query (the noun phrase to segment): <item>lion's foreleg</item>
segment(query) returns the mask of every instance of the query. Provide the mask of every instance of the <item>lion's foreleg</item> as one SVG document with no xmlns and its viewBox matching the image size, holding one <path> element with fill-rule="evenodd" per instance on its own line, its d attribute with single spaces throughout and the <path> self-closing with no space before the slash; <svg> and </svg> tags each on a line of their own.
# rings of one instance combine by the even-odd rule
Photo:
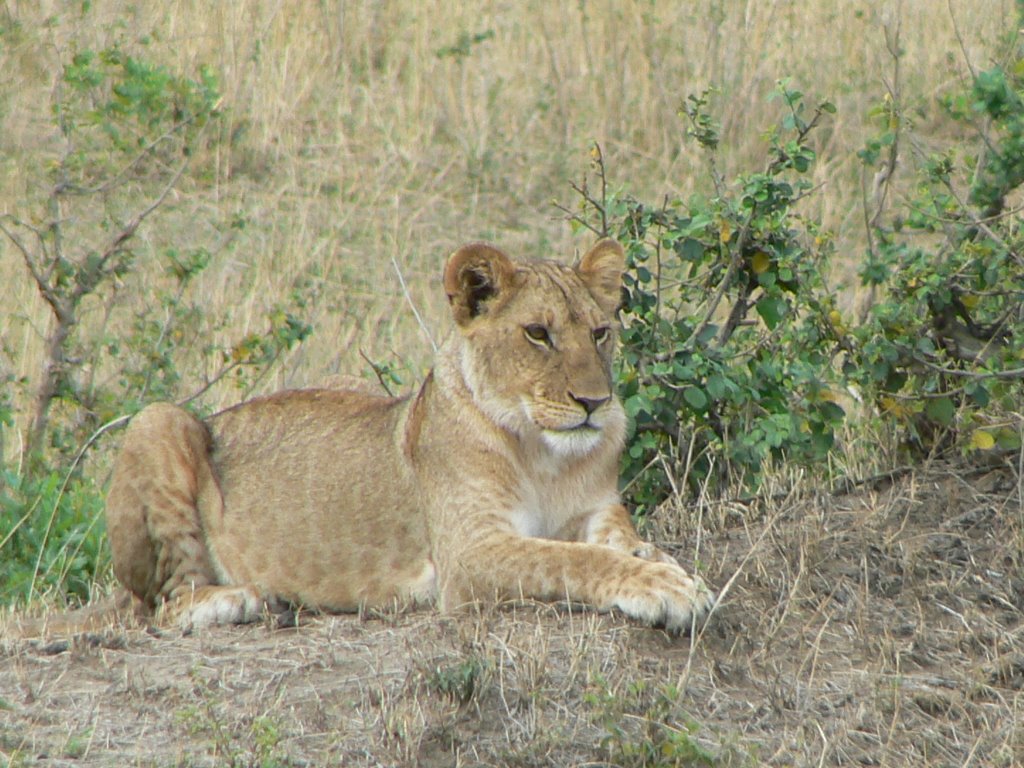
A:
<svg viewBox="0 0 1024 768">
<path fill-rule="evenodd" d="M 643 559 L 633 554 L 591 544 L 519 537 L 513 534 L 499 533 L 461 551 L 446 563 L 441 580 L 441 608 L 452 609 L 466 602 L 495 598 L 557 600 L 564 599 L 588 604 L 602 611 L 617 609 L 647 624 L 664 626 L 672 632 L 684 631 L 711 606 L 713 595 L 699 577 L 691 577 L 678 564 Z"/>
</svg>

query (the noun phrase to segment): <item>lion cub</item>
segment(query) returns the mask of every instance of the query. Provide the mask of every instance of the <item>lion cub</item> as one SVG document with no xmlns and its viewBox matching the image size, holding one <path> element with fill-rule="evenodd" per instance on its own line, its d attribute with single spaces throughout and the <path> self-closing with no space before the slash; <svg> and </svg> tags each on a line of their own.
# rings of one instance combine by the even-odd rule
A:
<svg viewBox="0 0 1024 768">
<path fill-rule="evenodd" d="M 284 601 L 327 611 L 351 611 L 395 602 L 436 603 L 445 611 L 478 599 L 525 598 L 580 601 L 604 612 L 615 608 L 645 623 L 681 632 L 710 607 L 714 596 L 698 577 L 688 575 L 673 558 L 638 538 L 616 488 L 626 418 L 613 390 L 611 372 L 624 253 L 618 242 L 600 240 L 573 269 L 553 262 L 518 262 L 487 244 L 464 245 L 447 260 L 443 281 L 456 327 L 416 395 L 398 398 L 334 390 L 286 391 L 240 404 L 203 422 L 171 404 L 154 404 L 137 415 L 127 431 L 108 497 L 107 520 L 116 577 L 151 610 L 163 607 L 184 627 L 255 620 L 268 604 Z"/>
</svg>

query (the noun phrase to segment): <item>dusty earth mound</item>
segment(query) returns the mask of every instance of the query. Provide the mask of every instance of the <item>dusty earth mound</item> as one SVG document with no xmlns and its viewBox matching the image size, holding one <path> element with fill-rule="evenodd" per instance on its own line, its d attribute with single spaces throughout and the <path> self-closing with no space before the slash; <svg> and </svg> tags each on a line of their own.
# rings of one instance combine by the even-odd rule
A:
<svg viewBox="0 0 1024 768">
<path fill-rule="evenodd" d="M 0 649 L 0 757 L 12 765 L 171 765 L 290 766 L 308 765 L 535 766 L 606 765 L 764 765 L 1011 766 L 1024 764 L 1024 730 L 1016 724 L 1024 710 L 1024 495 L 1018 471 L 932 469 L 842 494 L 774 501 L 736 515 L 718 531 L 704 532 L 699 549 L 700 565 L 726 596 L 710 623 L 694 638 L 676 638 L 566 606 L 508 606 L 451 618 L 431 612 L 357 617 L 300 617 L 296 627 L 222 628 L 193 635 L 123 627 L 66 639 L 4 640 Z"/>
</svg>

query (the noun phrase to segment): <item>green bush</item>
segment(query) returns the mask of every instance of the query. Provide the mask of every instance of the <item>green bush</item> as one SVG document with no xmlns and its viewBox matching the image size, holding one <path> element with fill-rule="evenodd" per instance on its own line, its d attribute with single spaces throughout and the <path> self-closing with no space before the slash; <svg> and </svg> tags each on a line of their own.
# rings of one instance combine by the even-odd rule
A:
<svg viewBox="0 0 1024 768">
<path fill-rule="evenodd" d="M 691 134 L 710 154 L 712 190 L 685 200 L 669 200 L 654 206 L 626 196 L 604 195 L 600 201 L 583 189 L 583 206 L 574 221 L 620 239 L 628 255 L 619 374 L 620 395 L 632 425 L 622 473 L 632 500 L 644 511 L 685 486 L 717 490 L 736 482 L 755 484 L 770 459 L 810 464 L 824 462 L 845 412 L 834 400 L 840 374 L 832 362 L 837 348 L 829 329 L 836 307 L 823 278 L 832 252 L 831 238 L 794 211 L 798 202 L 812 191 L 807 175 L 816 157 L 809 140 L 823 118 L 835 110 L 828 101 L 808 110 L 803 94 L 782 83 L 777 92 L 786 112 L 779 126 L 768 133 L 766 166 L 727 183 L 717 173 L 718 127 L 706 110 L 708 94 L 690 98 L 685 107 Z M 597 170 L 604 190 L 604 168 L 598 153 Z"/>
<path fill-rule="evenodd" d="M 831 236 L 800 212 L 799 202 L 814 192 L 808 175 L 814 163 L 813 135 L 834 108 L 827 100 L 809 108 L 802 93 L 781 82 L 776 93 L 783 109 L 779 124 L 767 131 L 765 167 L 725 181 L 717 168 L 719 129 L 708 109 L 709 93 L 689 97 L 683 108 L 690 134 L 710 156 L 706 189 L 687 200 L 669 199 L 653 204 L 608 190 L 600 148 L 594 150 L 599 193 L 578 185 L 579 208 L 568 212 L 573 225 L 618 238 L 627 250 L 619 388 L 631 425 L 623 468 L 624 487 L 641 514 L 674 493 L 720 493 L 737 485 L 756 486 L 768 465 L 783 463 L 821 470 L 845 464 L 828 462 L 847 414 L 841 403 L 858 405 L 853 431 L 887 431 L 915 460 L 944 451 L 1020 450 L 1024 383 L 1024 232 L 1014 198 L 1024 183 L 1024 66 L 1019 39 L 1013 39 L 1003 65 L 978 73 L 967 88 L 944 99 L 945 113 L 958 140 L 942 152 L 918 150 L 924 142 L 910 140 L 904 106 L 890 93 L 876 112 L 882 127 L 859 154 L 872 178 L 873 198 L 865 200 L 868 249 L 860 274 L 869 297 L 862 318 L 845 317 L 826 281 L 833 249 Z M 890 210 L 888 190 L 904 163 L 913 173 L 905 201 Z M 900 152 L 904 143 L 914 148 L 906 164 Z"/>
</svg>

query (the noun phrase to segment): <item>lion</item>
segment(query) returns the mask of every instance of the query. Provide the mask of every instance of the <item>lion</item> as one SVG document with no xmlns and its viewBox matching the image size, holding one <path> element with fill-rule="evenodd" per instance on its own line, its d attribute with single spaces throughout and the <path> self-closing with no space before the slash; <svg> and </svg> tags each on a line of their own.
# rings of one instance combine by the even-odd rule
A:
<svg viewBox="0 0 1024 768">
<path fill-rule="evenodd" d="M 108 494 L 106 516 L 115 576 L 145 607 L 188 629 L 223 623 L 246 623 L 286 604 L 326 612 L 349 612 L 384 606 L 434 604 L 444 612 L 479 601 L 529 599 L 583 603 L 603 612 L 617 610 L 645 624 L 683 633 L 708 611 L 715 597 L 702 580 L 637 535 L 616 484 L 626 425 L 625 413 L 613 390 L 612 369 L 625 253 L 616 241 L 603 238 L 573 268 L 551 261 L 515 261 L 492 245 L 471 242 L 448 258 L 442 278 L 455 326 L 417 392 L 404 398 L 326 389 L 291 390 L 252 399 L 202 421 L 177 406 L 160 402 L 143 408 L 126 431 Z"/>
</svg>

